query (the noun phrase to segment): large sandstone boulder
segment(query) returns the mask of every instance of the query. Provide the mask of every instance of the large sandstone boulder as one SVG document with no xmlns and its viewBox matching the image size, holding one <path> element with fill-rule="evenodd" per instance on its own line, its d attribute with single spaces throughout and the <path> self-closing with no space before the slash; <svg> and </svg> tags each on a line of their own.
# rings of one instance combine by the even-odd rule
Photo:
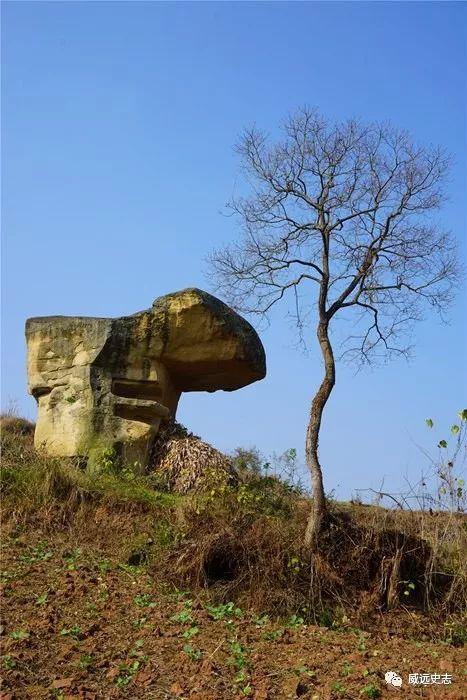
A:
<svg viewBox="0 0 467 700">
<path fill-rule="evenodd" d="M 52 455 L 84 457 L 92 467 L 106 454 L 119 455 L 127 462 L 138 463 L 142 471 L 148 463 L 150 449 L 162 421 L 174 419 L 181 391 L 232 391 L 263 378 L 266 372 L 264 350 L 258 335 L 249 323 L 218 299 L 198 289 L 188 289 L 155 299 L 152 308 L 130 316 L 112 319 L 104 318 L 51 316 L 28 319 L 26 326 L 28 357 L 28 389 L 38 402 L 38 417 L 34 443 Z"/>
</svg>

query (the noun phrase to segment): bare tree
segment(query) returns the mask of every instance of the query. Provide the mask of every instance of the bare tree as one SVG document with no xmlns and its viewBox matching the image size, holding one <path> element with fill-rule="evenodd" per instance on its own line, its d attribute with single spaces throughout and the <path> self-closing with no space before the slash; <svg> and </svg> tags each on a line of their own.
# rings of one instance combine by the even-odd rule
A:
<svg viewBox="0 0 467 700">
<path fill-rule="evenodd" d="M 300 334 L 304 335 L 304 304 L 310 304 L 316 321 L 316 333 L 324 363 L 324 377 L 312 401 L 306 438 L 306 457 L 312 480 L 313 502 L 304 542 L 311 547 L 323 527 L 327 512 L 318 447 L 322 414 L 336 381 L 334 342 L 329 330 L 337 316 L 348 318 L 353 313 L 352 331 L 345 333 L 342 355 L 355 362 L 369 363 L 380 357 L 409 354 L 410 346 L 409 332 L 414 322 L 422 318 L 423 306 L 432 307 L 442 314 L 451 301 L 458 270 L 454 240 L 431 216 L 445 201 L 443 186 L 450 160 L 440 148 L 417 146 L 407 133 L 387 124 L 364 124 L 354 120 L 333 124 L 325 121 L 317 112 L 304 107 L 284 123 L 280 142 L 270 143 L 269 137 L 254 127 L 242 133 L 238 148 L 251 190 L 248 196 L 235 198 L 229 206 L 241 219 L 243 235 L 239 241 L 214 252 L 209 259 L 220 289 L 235 307 L 244 312 L 265 315 L 291 292 L 295 318 Z"/>
</svg>

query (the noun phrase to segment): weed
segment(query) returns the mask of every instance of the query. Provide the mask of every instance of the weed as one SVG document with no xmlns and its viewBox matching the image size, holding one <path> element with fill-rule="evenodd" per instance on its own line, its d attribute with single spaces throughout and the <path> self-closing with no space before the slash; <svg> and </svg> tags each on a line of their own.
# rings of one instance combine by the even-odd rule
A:
<svg viewBox="0 0 467 700">
<path fill-rule="evenodd" d="M 3 570 L 0 574 L 0 583 L 4 585 L 13 580 L 14 580 L 15 576 L 14 572 L 6 570 Z"/>
<path fill-rule="evenodd" d="M 262 638 L 268 641 L 276 641 L 281 637 L 282 637 L 284 633 L 284 629 L 283 628 L 279 628 L 275 630 L 271 630 L 263 633 Z"/>
<path fill-rule="evenodd" d="M 144 645 L 144 640 L 140 639 L 136 639 L 133 649 L 130 652 L 130 657 L 138 657 L 142 658 L 141 651 L 141 649 Z"/>
<path fill-rule="evenodd" d="M 346 694 L 346 690 L 344 686 L 338 681 L 336 681 L 336 682 L 332 684 L 331 689 L 336 693 L 339 695 L 344 695 Z"/>
<path fill-rule="evenodd" d="M 444 642 L 455 647 L 463 647 L 467 642 L 467 628 L 461 623 L 450 623 L 445 625 L 445 631 Z"/>
<path fill-rule="evenodd" d="M 416 587 L 414 583 L 411 581 L 406 580 L 408 581 L 403 580 L 405 581 L 400 581 L 399 584 L 403 589 L 403 595 L 407 597 L 414 591 Z"/>
<path fill-rule="evenodd" d="M 4 670 L 10 670 L 15 669 L 17 665 L 15 659 L 9 654 L 7 654 L 2 657 L 1 666 Z"/>
<path fill-rule="evenodd" d="M 253 618 L 253 624 L 258 628 L 263 627 L 269 623 L 270 619 L 269 615 L 266 615 L 268 614 L 256 617 Z"/>
<path fill-rule="evenodd" d="M 77 561 L 81 556 L 82 552 L 80 548 L 67 552 L 63 555 L 63 559 L 66 565 L 67 570 L 72 571 L 76 570 L 78 568 Z"/>
<path fill-rule="evenodd" d="M 292 614 L 287 621 L 286 626 L 292 629 L 300 628 L 303 624 L 304 626 L 304 621 L 303 617 L 297 616 L 296 614 Z"/>
<path fill-rule="evenodd" d="M 47 603 L 48 597 L 48 591 L 45 592 L 37 597 L 36 600 L 36 605 L 44 605 Z"/>
<path fill-rule="evenodd" d="M 316 672 L 310 669 L 305 665 L 296 666 L 293 670 L 295 674 L 299 676 L 304 675 L 305 675 L 310 678 L 314 677 L 316 676 Z"/>
<path fill-rule="evenodd" d="M 168 595 L 178 601 L 180 601 L 184 600 L 188 596 L 188 592 L 180 590 L 176 588 L 176 589 Z"/>
<path fill-rule="evenodd" d="M 138 594 L 133 598 L 133 602 L 139 607 L 146 608 L 153 608 L 158 604 L 152 600 L 151 595 L 147 594 Z"/>
<path fill-rule="evenodd" d="M 202 651 L 198 649 L 196 649 L 192 646 L 189 644 L 184 644 L 183 649 L 184 653 L 193 661 L 199 661 L 202 657 Z"/>
<path fill-rule="evenodd" d="M 342 673 L 341 675 L 345 677 L 349 676 L 353 671 L 353 666 L 350 664 L 346 662 L 345 664 L 344 662 L 342 669 Z"/>
<path fill-rule="evenodd" d="M 144 617 L 139 617 L 135 620 L 133 620 L 133 627 L 136 627 L 136 629 L 141 629 L 145 625 L 148 620 L 148 618 L 143 616 Z"/>
<path fill-rule="evenodd" d="M 182 636 L 186 639 L 190 639 L 191 638 L 199 633 L 199 629 L 198 627 L 194 625 L 184 632 Z"/>
<path fill-rule="evenodd" d="M 9 636 L 13 639 L 19 641 L 27 639 L 30 637 L 30 633 L 26 631 L 20 630 L 16 631 L 12 631 Z"/>
<path fill-rule="evenodd" d="M 107 448 L 103 449 L 97 459 L 97 465 L 103 473 L 112 473 L 116 467 L 117 458 L 117 454 L 114 448 Z"/>
<path fill-rule="evenodd" d="M 184 610 L 179 613 L 174 615 L 170 618 L 171 621 L 176 623 L 185 624 L 191 623 L 193 622 L 193 618 L 190 611 L 188 610 Z"/>
<path fill-rule="evenodd" d="M 288 558 L 287 567 L 288 569 L 292 574 L 297 575 L 299 574 L 304 564 L 300 559 L 300 558 L 296 556 L 292 556 Z"/>
<path fill-rule="evenodd" d="M 36 547 L 30 548 L 28 552 L 21 555 L 19 560 L 23 563 L 28 564 L 33 564 L 42 561 L 46 561 L 52 557 L 52 552 L 48 550 L 48 542 L 40 542 Z"/>
<path fill-rule="evenodd" d="M 242 617 L 243 613 L 241 609 L 235 606 L 234 602 L 230 602 L 216 606 L 208 605 L 206 608 L 210 617 L 215 620 L 219 620 L 224 619 L 227 617 Z"/>
<path fill-rule="evenodd" d="M 142 628 L 147 621 L 147 617 L 143 616 L 133 621 L 133 626 L 138 629 Z"/>
<path fill-rule="evenodd" d="M 366 651 L 366 638 L 363 633 L 360 633 L 359 635 L 358 646 L 359 647 L 357 647 L 359 651 Z"/>
<path fill-rule="evenodd" d="M 133 578 L 135 578 L 143 574 L 145 570 L 143 566 L 129 564 L 127 563 L 119 563 L 118 568 L 128 574 Z"/>
<path fill-rule="evenodd" d="M 421 606 L 426 604 L 439 614 L 440 623 L 450 620 L 444 634 L 444 642 L 458 646 L 466 636 L 460 625 L 460 614 L 467 599 L 467 580 L 464 557 L 466 532 L 462 517 L 455 512 L 427 514 L 335 503 L 330 504 L 330 528 L 321 544 L 314 581 L 321 589 L 309 591 L 309 578 L 296 550 L 303 528 L 303 513 L 307 506 L 305 495 L 299 506 L 297 494 L 275 476 L 264 476 L 263 460 L 256 461 L 258 468 L 246 468 L 245 489 L 230 485 L 214 486 L 218 490 L 201 517 L 196 513 L 197 505 L 207 502 L 208 494 L 181 495 L 157 491 L 149 477 L 123 478 L 117 469 L 95 475 L 78 469 L 71 460 L 46 457 L 33 449 L 30 431 L 27 438 L 8 434 L 5 428 L 2 432 L 2 502 L 7 518 L 13 515 L 15 534 L 23 527 L 22 535 L 43 521 L 45 532 L 63 524 L 77 532 L 86 517 L 94 524 L 93 513 L 102 508 L 122 523 L 122 532 L 129 533 L 129 520 L 141 519 L 141 533 L 154 539 L 167 588 L 222 584 L 224 600 L 248 600 L 252 610 L 259 610 L 284 619 L 295 613 L 292 627 L 299 626 L 300 615 L 307 623 L 311 616 L 327 628 L 336 628 L 333 610 L 343 600 L 360 602 L 362 590 L 372 594 L 378 606 L 387 602 L 379 582 L 390 581 L 381 567 L 393 561 L 397 552 L 401 552 L 399 594 L 394 603 L 407 599 Z M 25 547 L 20 539 L 18 544 L 24 547 L 17 569 L 11 564 L 6 579 L 24 574 L 23 565 L 39 563 L 58 556 L 47 542 Z M 237 624 L 238 610 L 235 603 L 210 606 L 207 611 L 212 619 Z M 128 563 L 117 566 L 134 580 L 149 570 Z M 74 548 L 61 565 L 76 568 L 80 563 L 79 552 Z M 95 601 L 99 608 L 108 597 L 107 589 L 99 583 Z M 339 621 L 347 614 L 360 612 L 349 601 L 340 612 Z M 454 437 L 456 442 L 467 423 L 463 412 Z M 447 455 L 447 448 L 440 447 L 448 477 L 452 470 Z M 35 591 L 38 606 L 49 605 L 43 598 L 45 588 Z M 95 559 L 101 574 L 106 574 L 111 564 Z M 194 623 L 185 609 L 181 622 L 189 627 Z M 115 454 L 102 454 L 103 461 L 116 463 Z M 259 629 L 268 622 L 264 616 L 253 621 Z M 363 652 L 368 642 L 362 636 L 356 644 Z M 268 629 L 272 640 L 283 633 Z M 463 488 L 456 474 L 454 488 Z M 310 592 L 315 603 L 307 610 L 303 610 L 310 602 Z M 288 461 L 294 462 L 294 454 L 289 452 Z M 183 590 L 173 595 L 183 597 Z M 143 603 L 140 613 L 147 613 Z"/>
<path fill-rule="evenodd" d="M 85 653 L 80 656 L 79 665 L 79 667 L 84 670 L 88 669 L 93 664 L 94 660 L 94 659 L 92 655 L 93 654 Z"/>
<path fill-rule="evenodd" d="M 121 664 L 119 668 L 119 673 L 115 680 L 115 683 L 118 688 L 122 688 L 127 686 L 133 679 L 134 675 L 136 674 L 140 667 L 140 660 L 136 660 L 130 664 Z"/>
<path fill-rule="evenodd" d="M 230 651 L 231 655 L 226 662 L 233 666 L 239 671 L 249 667 L 248 653 L 245 647 L 236 639 L 232 639 L 230 643 Z"/>
<path fill-rule="evenodd" d="M 177 544 L 184 538 L 185 534 L 183 530 L 177 527 L 166 520 L 160 520 L 154 527 L 153 533 L 155 542 L 163 549 L 168 548 Z"/>
<path fill-rule="evenodd" d="M 334 616 L 331 610 L 326 608 L 318 613 L 318 624 L 323 627 L 330 629 L 334 626 Z"/>
<path fill-rule="evenodd" d="M 360 695 L 361 695 L 368 698 L 378 698 L 381 696 L 381 692 L 379 688 L 373 683 L 370 683 L 362 688 L 360 691 Z"/>
<path fill-rule="evenodd" d="M 102 559 L 102 560 L 98 562 L 98 568 L 100 572 L 100 573 L 105 574 L 109 572 L 112 568 L 112 564 L 109 560 L 105 559 Z"/>
<path fill-rule="evenodd" d="M 78 640 L 81 633 L 81 629 L 79 625 L 74 625 L 70 628 L 62 628 L 62 629 L 59 634 L 62 636 L 69 636 L 76 640 Z"/>
</svg>

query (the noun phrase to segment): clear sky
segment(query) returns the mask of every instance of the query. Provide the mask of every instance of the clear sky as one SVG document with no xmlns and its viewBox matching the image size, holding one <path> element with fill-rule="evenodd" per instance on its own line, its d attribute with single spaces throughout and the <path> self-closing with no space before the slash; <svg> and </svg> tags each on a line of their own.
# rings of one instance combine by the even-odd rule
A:
<svg viewBox="0 0 467 700">
<path fill-rule="evenodd" d="M 238 163 L 232 147 L 240 130 L 253 122 L 272 131 L 287 113 L 306 102 L 331 118 L 390 119 L 423 141 L 441 144 L 454 154 L 456 161 L 449 187 L 450 200 L 442 214 L 445 225 L 455 230 L 465 249 L 466 213 L 466 42 L 467 8 L 464 2 L 284 3 L 2 2 L 2 46 L 3 238 L 2 273 L 3 407 L 13 402 L 24 416 L 35 417 L 35 402 L 26 393 L 24 322 L 31 315 L 62 315 L 120 316 L 149 307 L 156 296 L 189 286 L 211 289 L 203 260 L 210 249 L 236 235 L 236 221 L 221 214 L 238 178 Z M 430 447 L 440 435 L 428 433 L 423 420 L 428 416 L 447 427 L 466 401 L 466 293 L 460 294 L 448 327 L 431 318 L 416 328 L 416 354 L 410 365 L 402 360 L 356 375 L 350 367 L 338 366 L 338 382 L 325 416 L 321 448 L 327 490 L 348 498 L 354 488 L 378 487 L 384 476 L 387 490 L 398 490 L 406 477 L 415 481 L 426 462 L 414 443 Z M 294 337 L 285 318 L 277 315 L 271 327 L 261 334 L 269 362 L 267 379 L 235 393 L 184 394 L 178 416 L 184 424 L 223 450 L 255 444 L 266 454 L 296 447 L 301 459 L 309 404 L 321 374 L 319 355 L 314 349 L 307 357 L 294 348 Z"/>
</svg>

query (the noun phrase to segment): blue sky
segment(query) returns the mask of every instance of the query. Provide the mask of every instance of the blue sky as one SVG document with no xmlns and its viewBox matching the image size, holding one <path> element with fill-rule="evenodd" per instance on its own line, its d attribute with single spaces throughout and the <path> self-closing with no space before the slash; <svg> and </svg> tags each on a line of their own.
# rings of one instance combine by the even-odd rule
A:
<svg viewBox="0 0 467 700">
<path fill-rule="evenodd" d="M 330 118 L 389 119 L 423 141 L 443 145 L 456 156 L 442 222 L 458 235 L 465 255 L 466 205 L 466 6 L 462 3 L 277 3 L 3 2 L 2 7 L 2 117 L 3 168 L 2 229 L 2 406 L 14 403 L 23 415 L 35 417 L 35 403 L 26 393 L 24 322 L 28 316 L 55 314 L 117 316 L 147 308 L 156 296 L 189 286 L 211 289 L 203 260 L 212 248 L 230 240 L 238 232 L 236 222 L 221 213 L 238 180 L 238 163 L 232 147 L 240 130 L 253 122 L 272 132 L 287 113 L 304 103 L 315 106 Z M 325 417 L 320 449 L 327 489 L 347 498 L 355 488 L 378 487 L 384 477 L 387 490 L 398 490 L 407 479 L 415 481 L 427 462 L 415 444 L 430 448 L 439 436 L 423 427 L 427 415 L 446 428 L 466 401 L 465 362 L 465 290 L 459 296 L 448 327 L 431 318 L 416 328 L 416 354 L 410 365 L 402 361 L 357 374 L 351 368 L 339 365 L 337 385 Z M 307 410 L 321 373 L 319 355 L 314 348 L 307 357 L 294 348 L 294 337 L 285 318 L 279 315 L 262 337 L 268 357 L 268 377 L 263 381 L 235 393 L 187 394 L 181 400 L 178 419 L 223 450 L 255 444 L 266 454 L 296 447 L 302 460 Z"/>
</svg>

